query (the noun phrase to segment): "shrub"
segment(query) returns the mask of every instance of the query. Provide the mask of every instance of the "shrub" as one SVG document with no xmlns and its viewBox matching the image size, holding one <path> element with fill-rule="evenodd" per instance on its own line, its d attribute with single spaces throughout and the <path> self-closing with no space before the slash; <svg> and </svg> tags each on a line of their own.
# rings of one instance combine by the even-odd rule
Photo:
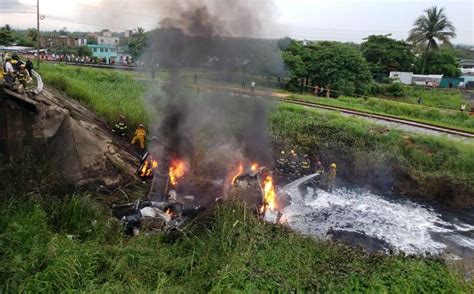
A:
<svg viewBox="0 0 474 294">
<path fill-rule="evenodd" d="M 392 83 L 385 87 L 385 93 L 383 94 L 395 97 L 402 97 L 406 95 L 405 89 L 401 83 L 395 82 L 396 83 Z"/>
</svg>

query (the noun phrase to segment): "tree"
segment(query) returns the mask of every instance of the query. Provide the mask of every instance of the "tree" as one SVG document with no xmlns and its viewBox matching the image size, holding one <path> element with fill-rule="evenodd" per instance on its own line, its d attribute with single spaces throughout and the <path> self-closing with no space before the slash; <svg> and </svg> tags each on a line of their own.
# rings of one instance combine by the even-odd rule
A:
<svg viewBox="0 0 474 294">
<path fill-rule="evenodd" d="M 422 15 L 414 22 L 414 27 L 410 32 L 410 34 L 407 40 L 415 45 L 423 45 L 425 48 L 423 59 L 422 73 L 424 74 L 425 72 L 428 55 L 430 49 L 437 49 L 438 45 L 437 40 L 446 44 L 450 44 L 450 38 L 456 37 L 455 28 L 448 19 L 443 8 L 439 9 L 435 6 L 425 11 L 426 15 Z"/>
<path fill-rule="evenodd" d="M 83 57 L 87 56 L 91 57 L 93 55 L 92 50 L 92 49 L 86 46 L 81 46 L 77 48 L 77 54 L 79 57 Z"/>
<path fill-rule="evenodd" d="M 37 40 L 37 29 L 35 28 L 31 28 L 27 30 L 26 37 L 33 42 L 36 42 Z"/>
<path fill-rule="evenodd" d="M 93 45 L 97 45 L 97 40 L 96 36 L 92 35 L 87 35 L 86 40 L 87 38 L 87 44 Z"/>
<path fill-rule="evenodd" d="M 371 75 L 368 64 L 359 50 L 349 44 L 344 44 L 336 42 L 317 42 L 309 45 L 312 51 L 312 66 L 310 69 L 310 74 L 314 82 L 334 90 L 338 90 L 347 96 L 354 93 L 361 94 L 366 94 L 369 85 L 372 81 Z"/>
<path fill-rule="evenodd" d="M 304 80 L 309 81 L 311 64 L 312 62 L 311 57 L 311 53 L 309 48 L 305 42 L 301 41 L 292 40 L 290 44 L 287 48 L 282 54 L 284 62 L 287 67 L 290 71 L 290 79 L 295 82 L 300 82 L 300 92 L 303 92 L 304 84 Z"/>
<path fill-rule="evenodd" d="M 128 44 L 130 52 L 134 59 L 135 58 L 136 58 L 143 54 L 143 52 L 146 47 L 148 40 L 148 36 L 143 28 L 139 27 L 136 32 L 136 33 L 131 36 Z"/>
<path fill-rule="evenodd" d="M 427 64 L 426 69 L 428 73 L 433 74 L 442 74 L 451 77 L 456 77 L 460 76 L 461 72 L 459 68 L 459 64 L 456 58 L 456 52 L 450 49 L 444 48 L 438 49 L 440 50 L 429 52 L 427 59 Z M 418 68 L 422 68 L 422 62 L 420 59 L 418 66 Z"/>
<path fill-rule="evenodd" d="M 15 36 L 13 31 L 9 24 L 6 25 L 0 28 L 0 44 L 3 45 L 7 46 L 12 44 L 15 40 Z"/>
<path fill-rule="evenodd" d="M 309 81 L 313 84 L 339 91 L 347 95 L 355 93 L 362 94 L 366 93 L 372 80 L 368 64 L 358 49 L 348 44 L 344 44 L 336 42 L 308 42 L 304 43 L 295 41 L 283 54 L 285 63 L 290 70 L 292 76 L 300 78 L 308 77 Z"/>
<path fill-rule="evenodd" d="M 410 47 L 410 45 L 403 41 L 398 41 L 387 36 L 381 35 L 372 35 L 367 38 L 365 42 L 361 44 L 361 51 L 365 58 L 369 63 L 370 69 L 375 79 L 381 82 L 384 77 L 388 77 L 391 71 L 412 71 L 415 60 L 415 56 Z"/>
</svg>

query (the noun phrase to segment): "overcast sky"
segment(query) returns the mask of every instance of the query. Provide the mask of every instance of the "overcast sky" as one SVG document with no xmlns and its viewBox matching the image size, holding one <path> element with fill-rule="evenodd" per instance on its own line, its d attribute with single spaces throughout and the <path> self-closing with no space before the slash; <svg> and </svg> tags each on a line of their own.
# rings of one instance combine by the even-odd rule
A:
<svg viewBox="0 0 474 294">
<path fill-rule="evenodd" d="M 259 37 L 276 38 L 288 35 L 292 37 L 302 39 L 352 41 L 359 42 L 370 34 L 391 34 L 398 39 L 405 39 L 414 21 L 425 9 L 435 5 L 445 8 L 446 13 L 457 29 L 458 36 L 453 43 L 474 44 L 474 0 L 361 0 L 274 0 L 274 9 L 268 13 L 268 21 L 264 26 Z M 155 28 L 159 20 L 159 11 L 155 10 L 157 0 L 40 0 L 40 12 L 46 17 L 41 22 L 42 29 L 48 30 L 59 29 L 65 27 L 69 30 L 96 31 L 106 27 L 117 31 L 140 26 L 149 29 Z M 16 28 L 36 27 L 36 0 L 0 0 L 0 25 L 9 24 Z M 255 5 L 254 9 L 258 11 L 260 5 Z"/>
</svg>

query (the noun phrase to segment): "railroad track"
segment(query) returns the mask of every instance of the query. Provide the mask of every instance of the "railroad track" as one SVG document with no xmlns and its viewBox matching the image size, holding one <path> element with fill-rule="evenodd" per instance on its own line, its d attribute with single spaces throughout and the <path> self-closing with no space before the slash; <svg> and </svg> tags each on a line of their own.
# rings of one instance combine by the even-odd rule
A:
<svg viewBox="0 0 474 294">
<path fill-rule="evenodd" d="M 438 126 L 426 123 L 423 123 L 407 119 L 400 119 L 402 118 L 386 115 L 374 114 L 372 113 L 354 110 L 336 106 L 331 106 L 288 98 L 279 97 L 277 99 L 283 102 L 300 105 L 308 107 L 336 111 L 357 116 L 365 117 L 369 118 L 382 120 L 390 122 L 394 122 L 410 126 L 416 127 L 448 134 L 460 136 L 470 138 L 474 138 L 474 132 L 465 131 L 453 128 L 443 127 Z"/>
<path fill-rule="evenodd" d="M 258 91 L 252 92 L 248 90 L 235 88 L 231 88 L 209 85 L 204 85 L 206 88 L 218 90 L 225 90 L 242 94 L 259 96 L 287 103 L 299 105 L 307 107 L 315 108 L 333 111 L 337 111 L 343 113 L 357 116 L 393 122 L 419 128 L 421 128 L 441 133 L 459 136 L 469 138 L 474 138 L 474 132 L 464 130 L 460 130 L 455 128 L 443 127 L 431 124 L 389 115 L 376 114 L 369 112 L 355 110 L 337 106 L 331 106 L 314 102 L 310 102 L 291 98 L 288 95 L 265 91 Z M 142 68 L 112 65 L 86 64 L 70 63 L 60 62 L 69 65 L 91 67 L 98 68 L 124 70 L 128 71 L 135 70 L 147 70 Z M 56 61 L 47 61 L 53 63 L 60 63 Z"/>
<path fill-rule="evenodd" d="M 413 120 L 401 118 L 394 116 L 377 114 L 335 106 L 331 106 L 314 102 L 310 102 L 292 98 L 289 98 L 290 95 L 271 92 L 259 91 L 251 92 L 247 90 L 234 88 L 226 88 L 214 86 L 209 86 L 210 88 L 226 90 L 242 94 L 259 96 L 286 103 L 299 105 L 307 107 L 340 112 L 343 113 L 363 117 L 387 121 L 425 129 L 441 133 L 465 137 L 468 138 L 474 138 L 474 132 L 456 129 L 455 128 L 443 127 L 427 123 L 424 123 Z"/>
</svg>

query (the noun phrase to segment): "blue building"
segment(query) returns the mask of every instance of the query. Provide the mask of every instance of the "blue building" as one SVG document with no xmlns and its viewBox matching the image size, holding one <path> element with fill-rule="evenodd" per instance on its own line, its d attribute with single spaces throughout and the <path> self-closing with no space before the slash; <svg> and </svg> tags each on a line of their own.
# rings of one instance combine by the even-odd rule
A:
<svg viewBox="0 0 474 294">
<path fill-rule="evenodd" d="M 117 58 L 117 47 L 112 45 L 86 45 L 92 50 L 93 56 L 98 58 L 104 62 L 102 63 L 109 64 L 116 64 Z"/>
</svg>

